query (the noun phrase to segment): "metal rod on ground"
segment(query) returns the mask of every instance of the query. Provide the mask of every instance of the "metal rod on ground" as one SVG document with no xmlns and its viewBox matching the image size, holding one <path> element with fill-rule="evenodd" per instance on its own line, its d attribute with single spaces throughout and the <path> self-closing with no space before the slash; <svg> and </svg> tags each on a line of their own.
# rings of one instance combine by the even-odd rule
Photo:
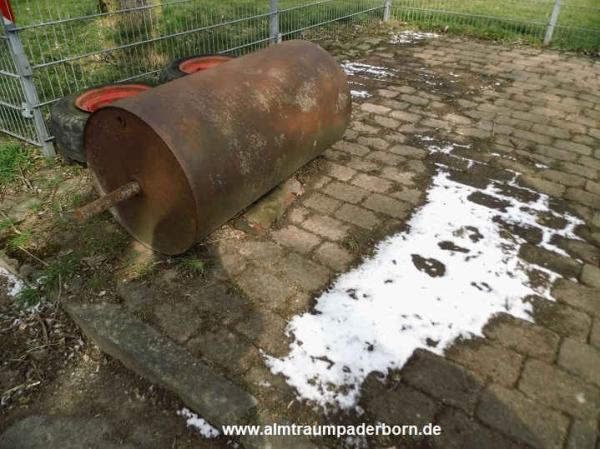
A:
<svg viewBox="0 0 600 449">
<path fill-rule="evenodd" d="M 386 22 L 390 20 L 391 16 L 391 14 L 392 0 L 384 0 L 384 4 L 383 21 Z"/>
<path fill-rule="evenodd" d="M 546 46 L 550 44 L 552 39 L 555 27 L 557 23 L 560 11 L 561 5 L 561 0 L 556 0 L 548 26 L 546 32 L 544 40 L 544 45 Z"/>
<path fill-rule="evenodd" d="M 276 44 L 281 42 L 281 36 L 279 26 L 279 0 L 270 0 L 270 22 L 269 20 L 270 28 L 270 44 Z"/>
<path fill-rule="evenodd" d="M 136 180 L 123 185 L 117 189 L 86 205 L 73 211 L 72 218 L 81 223 L 85 222 L 89 219 L 113 207 L 122 202 L 132 198 L 140 194 L 142 191 L 140 184 Z"/>
</svg>

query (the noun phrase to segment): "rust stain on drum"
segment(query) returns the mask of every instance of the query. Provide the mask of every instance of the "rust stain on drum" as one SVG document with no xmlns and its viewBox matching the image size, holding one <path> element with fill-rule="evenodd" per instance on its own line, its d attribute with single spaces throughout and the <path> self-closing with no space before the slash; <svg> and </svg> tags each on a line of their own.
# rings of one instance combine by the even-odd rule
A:
<svg viewBox="0 0 600 449">
<path fill-rule="evenodd" d="M 341 138 L 350 120 L 351 99 L 346 76 L 335 60 L 317 45 L 303 41 L 289 41 L 231 61 L 215 68 L 179 79 L 97 111 L 89 119 L 85 132 L 88 163 L 101 193 L 110 192 L 133 180 L 140 184 L 143 194 L 115 207 L 112 214 L 138 240 L 162 253 L 179 255 L 284 180 Z"/>
</svg>

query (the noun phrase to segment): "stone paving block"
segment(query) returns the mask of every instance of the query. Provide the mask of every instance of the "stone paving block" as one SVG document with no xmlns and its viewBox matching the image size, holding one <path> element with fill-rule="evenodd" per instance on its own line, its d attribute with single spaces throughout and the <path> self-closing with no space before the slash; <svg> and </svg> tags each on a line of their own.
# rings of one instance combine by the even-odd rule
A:
<svg viewBox="0 0 600 449">
<path fill-rule="evenodd" d="M 592 150 L 590 147 L 570 141 L 566 140 L 557 140 L 554 144 L 555 147 L 585 156 L 589 156 L 592 154 Z"/>
<path fill-rule="evenodd" d="M 297 206 L 293 208 L 288 212 L 288 217 L 290 221 L 294 224 L 300 224 L 310 215 L 311 211 L 301 206 Z"/>
<path fill-rule="evenodd" d="M 564 129 L 559 127 L 543 125 L 544 124 L 536 124 L 532 127 L 532 131 L 536 133 L 545 135 L 561 139 L 567 139 L 570 137 L 570 133 Z"/>
<path fill-rule="evenodd" d="M 585 187 L 586 190 L 596 195 L 600 195 L 600 184 L 599 182 L 595 182 L 591 180 L 587 180 Z"/>
<path fill-rule="evenodd" d="M 477 398 L 483 387 L 482 383 L 470 373 L 460 366 L 428 351 L 417 348 L 402 370 L 402 378 L 409 385 L 447 404 L 461 409 L 467 412 L 472 412 L 477 402 Z"/>
<path fill-rule="evenodd" d="M 370 151 L 368 147 L 355 143 L 344 141 L 340 141 L 334 144 L 332 148 L 354 155 L 359 156 L 363 156 L 368 155 Z"/>
<path fill-rule="evenodd" d="M 509 315 L 502 314 L 492 319 L 484 328 L 483 332 L 485 336 L 501 345 L 514 350 L 522 354 L 552 362 L 555 357 L 560 339 L 558 335 L 550 331 L 545 328 L 529 322 L 515 318 Z"/>
<path fill-rule="evenodd" d="M 389 151 L 395 154 L 406 157 L 411 158 L 419 159 L 423 159 L 427 156 L 427 152 L 425 150 L 406 145 L 397 145 L 392 147 Z"/>
<path fill-rule="evenodd" d="M 583 157 L 579 157 L 579 163 L 563 162 L 559 163 L 559 168 L 564 171 L 591 179 L 597 179 L 598 171 L 599 169 L 594 167 L 593 165 L 586 161 L 585 161 Z"/>
<path fill-rule="evenodd" d="M 578 341 L 586 342 L 592 325 L 592 318 L 586 313 L 563 304 L 556 301 L 549 301 L 544 298 L 531 298 L 533 306 L 535 321 L 541 326 L 563 337 L 573 338 Z"/>
<path fill-rule="evenodd" d="M 366 146 L 375 150 L 383 151 L 387 149 L 390 145 L 388 141 L 378 137 L 358 137 L 358 143 Z"/>
<path fill-rule="evenodd" d="M 358 174 L 351 182 L 351 183 L 366 190 L 373 191 L 371 192 L 385 193 L 391 190 L 394 184 L 388 180 L 378 177 L 365 174 Z"/>
<path fill-rule="evenodd" d="M 187 405 L 214 425 L 219 426 L 234 423 L 246 423 L 249 417 L 249 412 L 257 405 L 254 398 L 226 379 L 216 374 L 192 356 L 188 351 L 163 337 L 155 330 L 127 313 L 122 307 L 112 304 L 79 305 L 71 304 L 65 306 L 71 317 L 100 348 L 143 377 L 175 393 Z"/>
<path fill-rule="evenodd" d="M 375 421 L 389 424 L 398 423 L 421 426 L 433 421 L 435 415 L 440 406 L 432 399 L 426 395 L 402 383 L 396 383 L 392 386 L 370 377 L 363 383 L 361 405 L 366 411 Z"/>
<path fill-rule="evenodd" d="M 377 163 L 358 158 L 351 158 L 347 163 L 348 166 L 358 171 L 366 172 L 371 173 L 376 173 L 380 171 L 380 167 Z"/>
<path fill-rule="evenodd" d="M 550 407 L 581 418 L 588 419 L 597 417 L 600 406 L 600 390 L 578 378 L 554 366 L 535 359 L 529 359 L 526 364 L 517 388 L 527 395 Z"/>
<path fill-rule="evenodd" d="M 268 307 L 274 309 L 295 293 L 294 289 L 283 281 L 277 276 L 268 271 L 266 267 L 252 265 L 239 276 L 236 278 L 236 282 L 243 292 L 253 300 L 259 301 Z"/>
<path fill-rule="evenodd" d="M 526 244 L 521 246 L 519 253 L 519 257 L 530 263 L 534 264 L 553 271 L 569 278 L 577 278 L 581 272 L 582 264 L 570 258 L 534 245 Z"/>
<path fill-rule="evenodd" d="M 469 340 L 457 343 L 447 350 L 445 354 L 449 359 L 465 367 L 480 377 L 483 381 L 489 381 L 507 386 L 511 386 L 515 384 L 519 376 L 524 357 L 515 352 L 497 345 L 488 344 L 480 340 Z"/>
<path fill-rule="evenodd" d="M 380 163 L 392 166 L 396 166 L 401 164 L 406 160 L 405 158 L 388 152 L 376 151 L 370 154 L 366 157 L 368 160 L 372 160 Z"/>
<path fill-rule="evenodd" d="M 370 103 L 363 103 L 360 107 L 361 110 L 370 113 L 384 115 L 391 111 L 391 109 L 387 107 Z"/>
<path fill-rule="evenodd" d="M 285 258 L 279 268 L 279 273 L 278 278 L 284 278 L 286 285 L 292 284 L 304 292 L 311 293 L 324 287 L 328 282 L 330 274 L 328 269 L 306 258 L 294 253 L 290 253 Z"/>
<path fill-rule="evenodd" d="M 382 168 L 381 173 L 381 177 L 394 181 L 405 186 L 414 186 L 414 179 L 415 175 L 413 173 L 393 167 L 386 166 Z"/>
<path fill-rule="evenodd" d="M 483 425 L 476 420 L 455 409 L 449 408 L 445 408 L 435 421 L 443 428 L 442 435 L 431 439 L 432 446 L 437 449 L 518 449 L 523 447 L 513 442 L 498 432 L 494 431 Z"/>
<path fill-rule="evenodd" d="M 551 243 L 555 244 L 562 249 L 566 251 L 571 255 L 593 265 L 598 265 L 600 262 L 600 249 L 596 246 L 581 240 L 569 239 L 556 235 L 551 238 Z"/>
<path fill-rule="evenodd" d="M 272 232 L 272 235 L 275 241 L 280 244 L 291 248 L 302 253 L 308 253 L 313 249 L 321 242 L 320 238 L 313 234 L 303 230 L 293 225 L 290 225 L 286 227 Z"/>
<path fill-rule="evenodd" d="M 534 176 L 528 175 L 521 175 L 518 180 L 525 186 L 546 194 L 559 198 L 562 197 L 566 190 L 564 186 L 560 184 L 553 182 L 548 181 Z"/>
<path fill-rule="evenodd" d="M 565 449 L 597 449 L 596 442 L 598 438 L 598 433 L 594 424 L 587 422 L 578 420 L 574 420 L 571 426 Z"/>
<path fill-rule="evenodd" d="M 361 207 L 349 204 L 344 204 L 341 208 L 336 211 L 335 216 L 341 220 L 354 224 L 362 228 L 369 230 L 373 229 L 379 225 L 380 221 L 374 213 Z"/>
<path fill-rule="evenodd" d="M 279 246 L 271 241 L 263 240 L 257 240 L 249 238 L 236 241 L 234 246 L 236 254 L 252 261 L 258 261 L 263 264 L 273 265 L 279 263 L 280 259 L 284 256 L 284 250 Z"/>
<path fill-rule="evenodd" d="M 552 294 L 557 300 L 565 303 L 573 307 L 587 312 L 600 317 L 600 288 L 589 288 L 567 280 L 559 279 L 552 288 Z"/>
<path fill-rule="evenodd" d="M 552 159 L 556 159 L 562 161 L 574 161 L 578 158 L 577 154 L 564 150 L 558 149 L 550 146 L 544 145 L 537 145 L 535 148 L 535 152 L 542 155 Z M 556 180 L 556 182 L 562 182 L 560 180 Z M 546 177 L 548 176 L 544 176 L 542 172 L 542 176 Z"/>
<path fill-rule="evenodd" d="M 218 366 L 230 375 L 240 375 L 247 371 L 253 366 L 261 362 L 261 355 L 255 347 L 239 335 L 231 331 L 225 327 L 209 331 L 205 331 L 201 333 L 187 342 L 186 346 L 193 355 L 204 360 L 209 364 Z"/>
<path fill-rule="evenodd" d="M 277 357 L 284 357 L 289 351 L 289 346 L 291 340 L 285 333 L 287 322 L 278 315 L 267 309 L 258 307 L 248 312 L 244 318 L 235 325 L 235 330 L 242 335 L 256 346 L 264 351 L 268 354 Z"/>
<path fill-rule="evenodd" d="M 393 110 L 389 115 L 393 118 L 404 122 L 411 123 L 416 123 L 422 119 L 422 115 L 416 114 L 401 110 Z"/>
<path fill-rule="evenodd" d="M 328 162 L 324 165 L 326 172 L 326 174 L 341 181 L 347 181 L 351 179 L 357 172 L 351 168 L 339 164 Z"/>
<path fill-rule="evenodd" d="M 477 416 L 486 424 L 515 440 L 526 444 L 538 449 L 562 449 L 567 432 L 569 421 L 564 415 L 541 405 L 529 399 L 517 391 L 497 385 L 490 385 L 485 389 L 477 409 Z"/>
<path fill-rule="evenodd" d="M 396 120 L 392 118 L 378 115 L 374 115 L 373 119 L 377 124 L 385 128 L 392 129 L 397 129 L 401 123 Z"/>
<path fill-rule="evenodd" d="M 319 212 L 327 214 L 331 214 L 342 205 L 342 202 L 329 196 L 316 192 L 315 191 L 312 195 L 303 202 L 304 205 L 313 209 Z"/>
<path fill-rule="evenodd" d="M 564 369 L 579 377 L 600 387 L 600 350 L 589 345 L 570 339 L 565 339 L 562 344 L 559 352 L 558 363 Z"/>
<path fill-rule="evenodd" d="M 350 124 L 351 128 L 357 132 L 362 134 L 375 135 L 379 134 L 379 129 L 373 126 L 364 123 L 359 121 L 355 121 Z"/>
<path fill-rule="evenodd" d="M 364 201 L 363 206 L 369 209 L 388 215 L 392 217 L 401 219 L 407 217 L 410 207 L 408 204 L 377 193 L 371 195 Z"/>
<path fill-rule="evenodd" d="M 314 233 L 330 240 L 337 241 L 342 240 L 346 235 L 349 229 L 347 225 L 337 220 L 325 215 L 313 215 L 303 222 L 302 226 L 306 229 Z"/>
<path fill-rule="evenodd" d="M 329 242 L 324 242 L 315 252 L 315 257 L 322 263 L 332 269 L 339 272 L 346 270 L 353 260 L 354 258 L 349 252 L 339 245 Z"/>
<path fill-rule="evenodd" d="M 566 200 L 571 200 L 585 205 L 597 210 L 600 210 L 600 196 L 586 191 L 582 189 L 574 188 L 568 188 L 564 196 Z"/>
<path fill-rule="evenodd" d="M 600 288 L 600 269 L 596 266 L 589 264 L 585 264 L 583 267 L 580 278 L 581 282 L 585 284 L 590 287 Z"/>
<path fill-rule="evenodd" d="M 370 193 L 365 190 L 352 185 L 335 181 L 329 184 L 324 188 L 323 187 L 322 192 L 330 196 L 338 199 L 345 202 L 352 203 L 358 203 L 364 199 Z"/>
</svg>

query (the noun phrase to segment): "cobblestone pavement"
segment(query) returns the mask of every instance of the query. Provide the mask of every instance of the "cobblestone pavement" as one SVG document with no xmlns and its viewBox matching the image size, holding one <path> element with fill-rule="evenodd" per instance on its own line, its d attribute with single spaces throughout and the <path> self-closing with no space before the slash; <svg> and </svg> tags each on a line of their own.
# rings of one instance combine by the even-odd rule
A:
<svg viewBox="0 0 600 449">
<path fill-rule="evenodd" d="M 406 219 L 423 201 L 434 170 L 447 169 L 456 181 L 482 188 L 492 182 L 502 184 L 518 173 L 518 184 L 552 196 L 554 208 L 572 210 L 586 222 L 575 230 L 581 240 L 557 238 L 555 243 L 570 256 L 543 249 L 536 231 L 516 225 L 507 230 L 524 238 L 520 257 L 559 274 L 551 290 L 556 302 L 533 297 L 535 324 L 500 314 L 484 328 L 484 336 L 455 344 L 444 357 L 419 349 L 400 372 L 392 372 L 384 383 L 371 375 L 364 384 L 361 404 L 366 413 L 363 417 L 339 416 L 336 420 L 406 423 L 438 422 L 444 427 L 443 437 L 433 440 L 371 441 L 372 446 L 463 448 L 545 448 L 594 449 L 597 445 L 600 392 L 600 61 L 532 48 L 509 48 L 497 45 L 443 37 L 416 44 L 390 44 L 386 38 L 361 39 L 358 46 L 339 46 L 333 50 L 343 60 L 348 58 L 391 71 L 386 75 L 357 69 L 351 78 L 356 95 L 351 126 L 341 141 L 297 175 L 305 190 L 275 227 L 256 234 L 228 225 L 211 236 L 210 250 L 217 261 L 214 281 L 173 281 L 166 273 L 149 284 L 125 283 L 119 289 L 126 304 L 219 371 L 238 382 L 258 398 L 264 418 L 310 423 L 323 420 L 319 412 L 297 400 L 281 376 L 273 376 L 264 364 L 261 353 L 285 356 L 289 339 L 283 331 L 292 316 L 310 310 L 316 294 L 325 289 L 338 274 L 357 264 L 382 237 L 404 229 Z M 471 145 L 455 148 L 450 154 L 428 152 L 430 141 Z M 523 195 L 530 191 L 511 186 L 509 195 Z"/>
</svg>

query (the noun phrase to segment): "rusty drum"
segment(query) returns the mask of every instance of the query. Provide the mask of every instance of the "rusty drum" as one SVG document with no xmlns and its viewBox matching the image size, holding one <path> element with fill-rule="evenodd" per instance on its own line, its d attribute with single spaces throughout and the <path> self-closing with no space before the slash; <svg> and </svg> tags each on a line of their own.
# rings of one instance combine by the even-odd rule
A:
<svg viewBox="0 0 600 449">
<path fill-rule="evenodd" d="M 292 174 L 341 138 L 350 120 L 351 98 L 345 74 L 335 60 L 319 46 L 305 41 L 288 41 L 231 61 L 226 64 L 176 80 L 134 97 L 116 102 L 95 112 L 90 118 L 85 130 L 85 142 L 88 164 L 100 193 L 105 194 L 126 186 L 112 196 L 125 200 L 111 209 L 117 220 L 139 241 L 162 253 L 174 255 L 185 251 Z"/>
</svg>

